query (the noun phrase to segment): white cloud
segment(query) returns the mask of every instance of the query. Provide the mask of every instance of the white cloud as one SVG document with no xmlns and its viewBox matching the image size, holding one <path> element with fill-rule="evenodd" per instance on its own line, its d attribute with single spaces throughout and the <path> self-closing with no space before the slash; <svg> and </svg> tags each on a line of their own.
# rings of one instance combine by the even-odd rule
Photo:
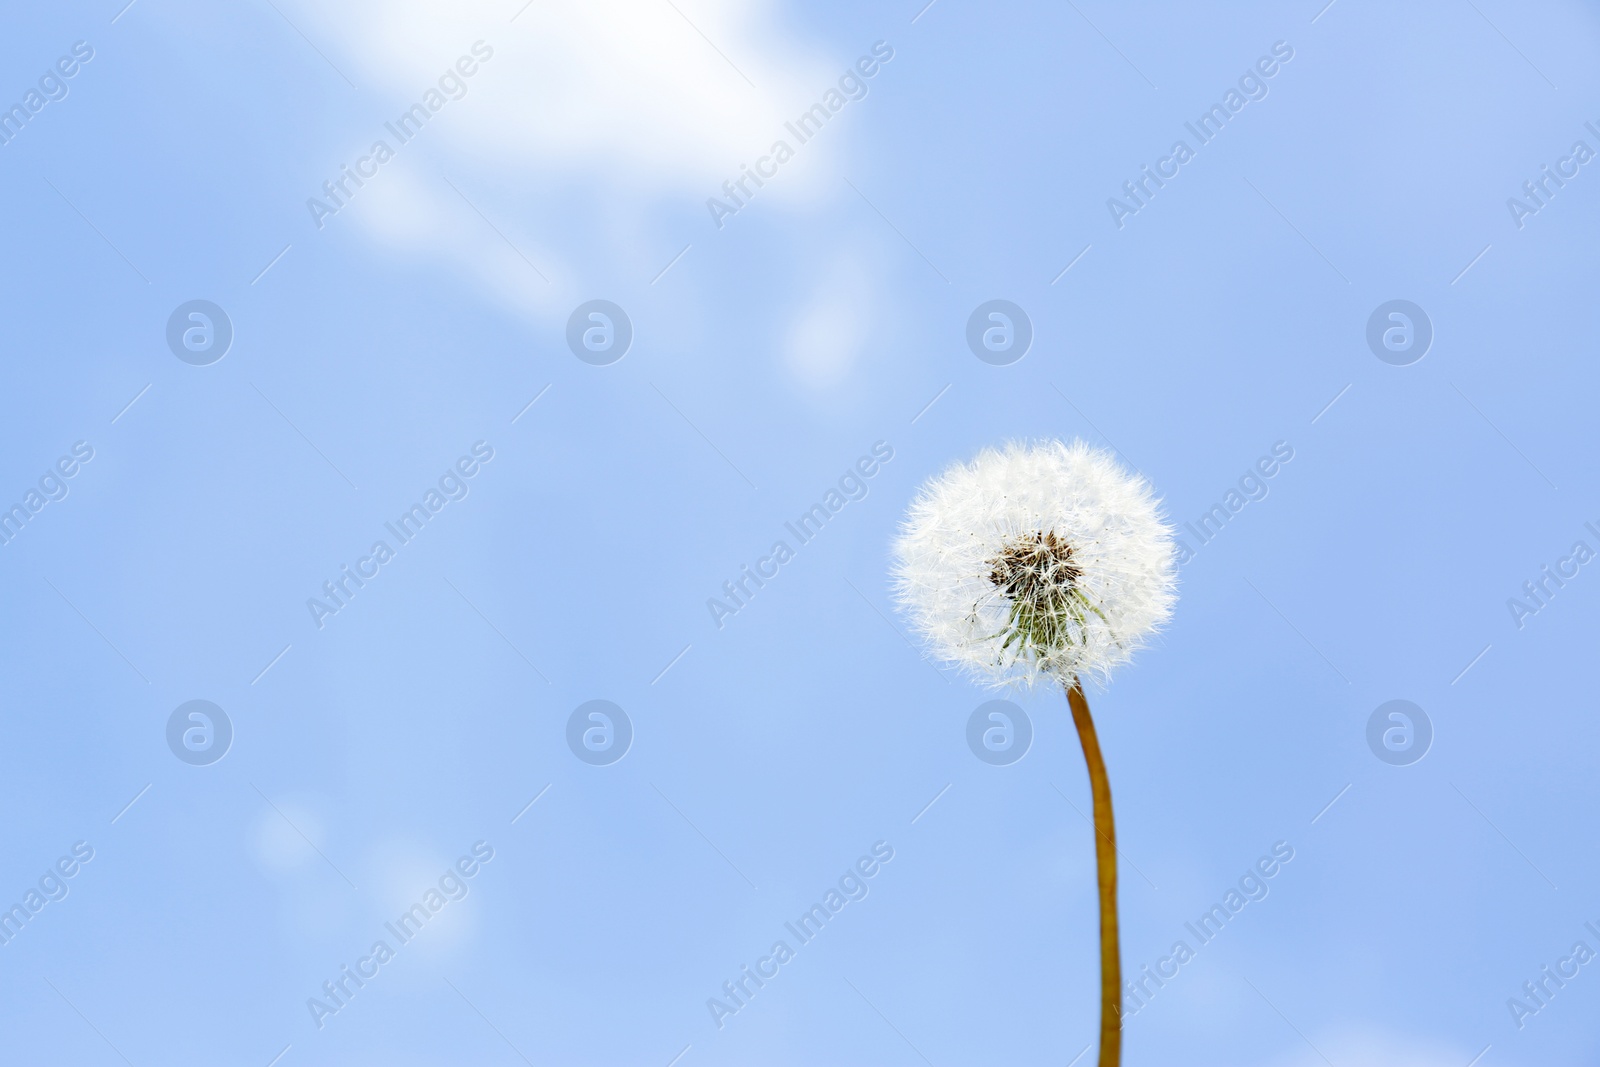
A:
<svg viewBox="0 0 1600 1067">
<path fill-rule="evenodd" d="M 276 808 L 267 808 L 257 817 L 254 835 L 255 858 L 262 867 L 277 872 L 285 872 L 318 860 L 315 842 L 319 847 L 325 837 L 321 820 L 311 807 L 293 798 L 279 797 Z"/>
<path fill-rule="evenodd" d="M 429 89 L 480 39 L 494 52 L 466 82 L 466 96 L 450 100 L 353 201 L 349 215 L 389 250 L 450 258 L 475 273 L 503 301 L 525 311 L 555 316 L 585 287 L 577 279 L 598 269 L 650 278 L 697 228 L 714 235 L 704 202 L 784 134 L 783 121 L 813 103 L 837 78 L 852 56 L 827 57 L 795 39 L 772 4 L 717 0 L 592 0 L 579 4 L 532 3 L 517 14 L 522 0 L 473 0 L 445 5 L 419 0 L 345 2 L 285 9 L 372 100 L 385 102 L 372 115 L 372 137 Z M 790 170 L 760 194 L 763 206 L 808 199 L 832 173 L 822 149 L 803 149 L 818 161 Z M 587 207 L 586 221 L 603 229 L 575 249 L 570 227 Z M 663 207 L 682 224 L 647 241 Z M 461 193 L 433 175 L 442 158 Z M 494 223 L 492 229 L 462 198 L 463 194 Z"/>
<path fill-rule="evenodd" d="M 463 847 L 458 855 L 446 854 L 408 839 L 390 837 L 377 842 L 364 853 L 362 868 L 366 873 L 365 891 L 384 908 L 383 920 L 393 921 L 419 903 L 424 903 L 430 889 L 436 892 L 435 902 L 444 901 L 417 938 L 415 951 L 427 955 L 449 952 L 471 938 L 477 927 L 474 914 L 482 904 L 476 900 L 476 890 L 487 881 L 504 876 L 493 861 L 476 864 L 473 877 L 462 876 L 454 865 L 461 856 L 470 857 L 470 848 Z"/>
<path fill-rule="evenodd" d="M 791 372 L 806 387 L 822 390 L 837 386 L 849 377 L 883 316 L 875 307 L 877 296 L 872 275 L 855 256 L 840 255 L 822 273 L 822 279 L 791 324 L 785 348 L 786 361 Z"/>
<path fill-rule="evenodd" d="M 670 185 L 698 189 L 721 182 L 730 160 L 764 145 L 794 90 L 816 92 L 829 67 L 795 58 L 796 49 L 784 43 L 770 5 L 718 0 L 646 0 L 591 0 L 582 4 L 532 3 L 512 22 L 519 0 L 479 0 L 443 5 L 424 0 L 358 1 L 306 10 L 355 57 L 358 82 L 403 97 L 416 97 L 479 38 L 495 51 L 470 90 L 494 99 L 453 116 L 449 135 L 488 159 L 534 170 L 577 167 L 606 174 L 611 183 L 654 190 Z"/>
<path fill-rule="evenodd" d="M 1347 1029 L 1330 1037 L 1313 1034 L 1317 1048 L 1308 1048 L 1304 1040 L 1289 1034 L 1286 1039 L 1298 1046 L 1283 1057 L 1270 1060 L 1271 1067 L 1327 1067 L 1327 1063 L 1365 1067 L 1461 1067 L 1480 1051 L 1458 1043 L 1394 1034 L 1368 1029 Z"/>
</svg>

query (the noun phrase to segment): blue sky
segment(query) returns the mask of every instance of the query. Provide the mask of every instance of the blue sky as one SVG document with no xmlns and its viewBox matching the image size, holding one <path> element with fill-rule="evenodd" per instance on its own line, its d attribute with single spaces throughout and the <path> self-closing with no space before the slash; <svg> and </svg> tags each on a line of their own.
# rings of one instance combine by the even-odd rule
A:
<svg viewBox="0 0 1600 1067">
<path fill-rule="evenodd" d="M 1021 760 L 993 766 L 967 748 L 967 720 L 992 694 L 922 658 L 888 596 L 889 544 L 917 485 L 948 464 L 1004 439 L 1077 436 L 1118 452 L 1156 485 L 1175 524 L 1199 521 L 1277 448 L 1277 469 L 1184 566 L 1173 625 L 1106 689 L 1090 692 L 1118 803 L 1125 969 L 1155 966 L 1182 939 L 1197 951 L 1127 1024 L 1125 1063 L 1440 1067 L 1575 1062 L 1596 1055 L 1600 953 L 1593 686 L 1600 506 L 1591 454 L 1600 132 L 1593 5 L 1508 3 L 1155 5 L 599 4 L 247 3 L 112 2 L 14 10 L 0 44 L 0 105 L 20 105 L 0 152 L 7 221 L 0 301 L 7 327 L 0 503 L 27 513 L 1 550 L 7 743 L 0 751 L 0 904 L 40 902 L 0 950 L 6 1040 L 21 1061 L 223 1064 L 1071 1064 L 1097 1031 L 1093 849 L 1083 762 L 1059 693 L 1015 697 L 1034 735 Z M 706 605 L 877 446 L 866 487 L 730 618 Z M 865 856 L 860 893 L 731 1017 L 707 1007 Z M 1027 314 L 1032 346 L 1008 366 L 980 361 L 965 341 L 969 315 L 1000 298 Z M 621 307 L 633 334 L 622 358 L 597 366 L 568 348 L 568 318 L 594 299 Z M 1433 332 L 1422 358 L 1397 366 L 1368 346 L 1368 318 L 1395 299 L 1420 307 Z M 1420 707 L 1433 736 L 1420 760 L 1386 763 L 1368 743 L 1369 718 L 1394 699 Z M 620 760 L 586 763 L 568 742 L 573 712 L 596 699 L 622 708 L 632 738 Z M 222 308 L 233 337 L 220 359 L 185 361 L 167 344 L 169 318 L 196 299 Z M 198 699 L 220 708 L 233 736 L 220 760 L 185 762 L 175 710 Z M 1277 847 L 1293 855 L 1203 947 L 1186 929 Z M 332 615 L 307 607 L 347 567 L 368 576 Z M 786 127 L 834 91 L 839 107 L 804 144 Z M 440 506 L 405 544 L 388 529 L 433 490 Z M 388 928 L 433 890 L 438 910 L 405 942 Z M 1524 990 L 1549 968 L 1578 968 L 1543 1004 Z M 348 967 L 373 975 L 337 1005 L 322 990 Z M 1217 104 L 1228 121 L 1204 143 L 1189 128 Z M 388 127 L 417 104 L 427 119 L 402 142 Z M 715 211 L 748 167 L 770 175 Z"/>
</svg>

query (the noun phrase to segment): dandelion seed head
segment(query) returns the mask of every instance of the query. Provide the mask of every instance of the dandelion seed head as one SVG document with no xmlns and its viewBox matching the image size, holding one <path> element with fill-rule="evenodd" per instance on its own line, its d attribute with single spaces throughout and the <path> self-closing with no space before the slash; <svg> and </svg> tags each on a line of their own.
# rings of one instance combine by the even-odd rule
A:
<svg viewBox="0 0 1600 1067">
<path fill-rule="evenodd" d="M 983 450 L 972 462 L 955 464 L 925 484 L 910 509 L 895 546 L 894 585 L 899 605 L 939 658 L 964 669 L 993 688 L 1028 688 L 1042 681 L 1070 686 L 1080 675 L 1105 680 L 1170 617 L 1176 593 L 1173 538 L 1150 486 L 1107 454 L 1082 443 L 1047 440 Z"/>
</svg>

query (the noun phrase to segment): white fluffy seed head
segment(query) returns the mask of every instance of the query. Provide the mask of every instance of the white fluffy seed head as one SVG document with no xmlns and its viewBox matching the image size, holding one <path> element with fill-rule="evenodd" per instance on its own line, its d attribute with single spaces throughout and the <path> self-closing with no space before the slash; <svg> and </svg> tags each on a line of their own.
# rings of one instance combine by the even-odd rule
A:
<svg viewBox="0 0 1600 1067">
<path fill-rule="evenodd" d="M 1042 681 L 1069 686 L 1081 675 L 1103 680 L 1170 617 L 1176 593 L 1173 539 L 1148 482 L 1124 470 L 1114 458 L 1081 443 L 1050 440 L 983 450 L 971 463 L 957 463 L 925 484 L 912 505 L 895 546 L 894 583 L 899 604 L 939 657 L 963 668 L 992 687 L 1030 687 Z"/>
</svg>

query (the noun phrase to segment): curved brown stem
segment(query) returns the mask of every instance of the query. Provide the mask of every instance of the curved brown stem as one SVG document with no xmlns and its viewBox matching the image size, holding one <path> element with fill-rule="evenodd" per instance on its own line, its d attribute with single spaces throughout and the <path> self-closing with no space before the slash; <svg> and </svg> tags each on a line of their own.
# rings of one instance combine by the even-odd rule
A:
<svg viewBox="0 0 1600 1067">
<path fill-rule="evenodd" d="M 1117 883 L 1115 834 L 1110 787 L 1092 718 L 1080 684 L 1075 680 L 1067 690 L 1067 698 L 1085 757 L 1092 792 L 1100 918 L 1101 977 L 1101 1015 L 1099 1067 L 1119 1067 L 1121 1060 L 1121 977 L 1116 894 Z"/>
</svg>

